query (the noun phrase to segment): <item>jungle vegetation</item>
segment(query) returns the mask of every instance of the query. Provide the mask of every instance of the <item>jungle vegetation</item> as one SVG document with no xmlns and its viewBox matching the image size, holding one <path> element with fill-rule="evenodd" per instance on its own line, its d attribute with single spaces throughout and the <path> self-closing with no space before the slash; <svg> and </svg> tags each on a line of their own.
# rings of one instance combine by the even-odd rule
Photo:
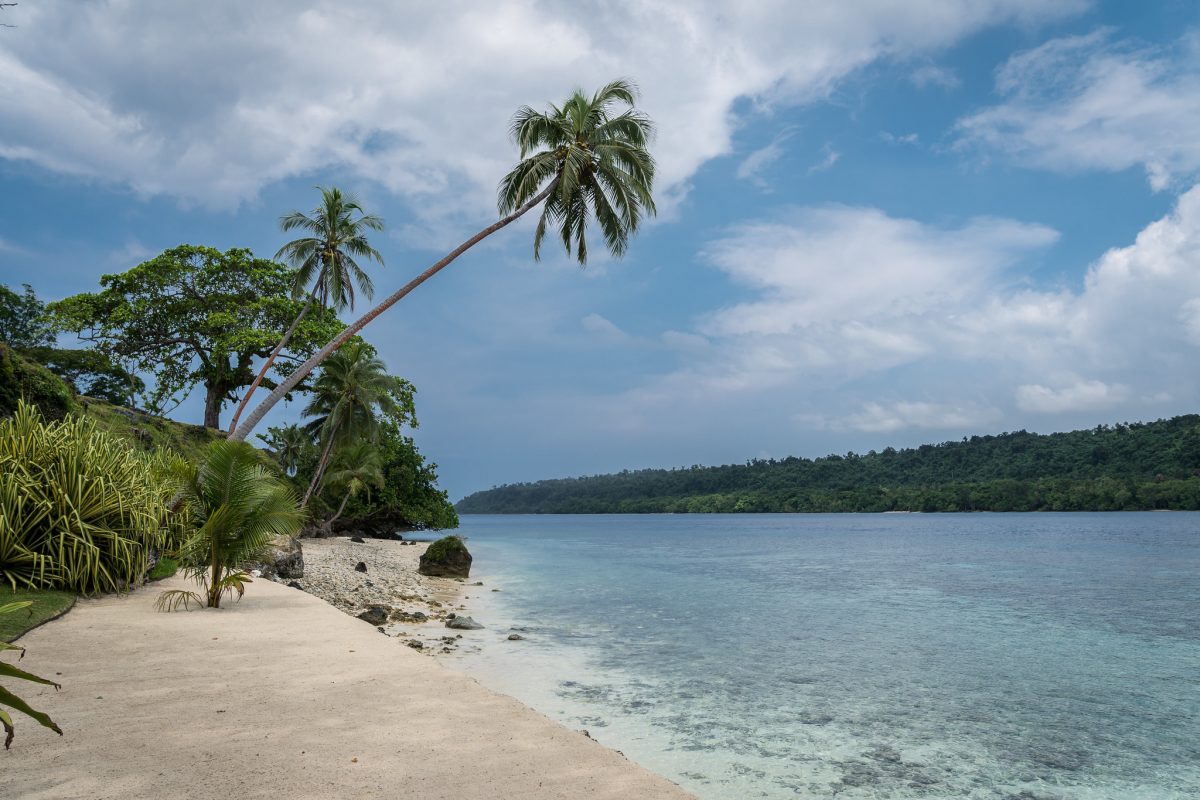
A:
<svg viewBox="0 0 1200 800">
<path fill-rule="evenodd" d="M 808 458 L 753 460 L 737 465 L 643 470 L 502 486 L 470 495 L 455 506 L 460 513 L 612 513 L 986 511 L 1088 511 L 1178 509 L 1200 510 L 1200 415 L 1187 415 L 1154 422 L 1106 425 L 1087 430 L 1045 435 L 1021 431 L 968 438 L 917 447 Z"/>
</svg>

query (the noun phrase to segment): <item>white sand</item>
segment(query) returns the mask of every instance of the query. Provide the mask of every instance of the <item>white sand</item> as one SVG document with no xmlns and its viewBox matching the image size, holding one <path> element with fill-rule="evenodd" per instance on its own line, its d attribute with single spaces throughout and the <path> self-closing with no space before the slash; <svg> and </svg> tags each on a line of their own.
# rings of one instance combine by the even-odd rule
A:
<svg viewBox="0 0 1200 800">
<path fill-rule="evenodd" d="M 263 580 L 253 583 L 242 601 L 225 609 L 162 614 L 153 609 L 159 589 L 187 585 L 176 579 L 127 595 L 80 601 L 70 614 L 29 633 L 20 641 L 30 651 L 21 666 L 62 682 L 62 692 L 25 685 L 19 689 L 34 706 L 51 714 L 66 732 L 63 738 L 21 717 L 11 752 L 0 752 L 0 794 L 31 800 L 183 798 L 198 800 L 407 798 L 469 800 L 488 798 L 594 798 L 683 799 L 691 795 L 602 746 L 449 669 L 308 594 Z"/>
</svg>

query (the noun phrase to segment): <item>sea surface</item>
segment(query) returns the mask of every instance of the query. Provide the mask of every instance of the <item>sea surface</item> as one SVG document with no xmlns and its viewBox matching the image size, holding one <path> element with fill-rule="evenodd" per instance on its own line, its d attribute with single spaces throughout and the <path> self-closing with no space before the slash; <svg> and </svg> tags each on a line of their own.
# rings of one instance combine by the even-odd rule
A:
<svg viewBox="0 0 1200 800">
<path fill-rule="evenodd" d="M 701 798 L 926 798 L 1176 800 L 1200 798 L 1200 513 L 1023 514 L 463 516 L 461 529 L 475 558 L 467 605 L 486 630 L 468 632 L 469 644 L 452 662 L 487 686 L 506 693 L 684 786 Z"/>
</svg>

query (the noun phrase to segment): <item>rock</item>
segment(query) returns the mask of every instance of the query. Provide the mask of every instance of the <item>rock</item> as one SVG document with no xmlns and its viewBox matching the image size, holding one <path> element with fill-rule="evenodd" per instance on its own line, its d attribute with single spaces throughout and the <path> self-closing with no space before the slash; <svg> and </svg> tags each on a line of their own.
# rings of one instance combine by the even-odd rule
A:
<svg viewBox="0 0 1200 800">
<path fill-rule="evenodd" d="M 291 588 L 303 590 L 302 585 L 296 581 L 292 580 L 294 581 L 289 581 L 286 585 Z"/>
<path fill-rule="evenodd" d="M 424 647 L 423 643 L 419 640 L 414 639 L 405 641 L 405 643 L 408 647 L 419 650 L 423 649 Z"/>
<path fill-rule="evenodd" d="M 502 591 L 498 588 L 492 588 L 491 591 L 494 592 L 499 592 Z"/>
<path fill-rule="evenodd" d="M 281 535 L 273 538 L 257 559 L 241 566 L 249 571 L 257 570 L 266 579 L 293 579 L 304 577 L 304 566 L 302 546 L 299 540 L 286 535 Z"/>
<path fill-rule="evenodd" d="M 367 567 L 365 563 L 360 561 L 354 567 L 355 571 L 363 573 L 367 573 Z"/>
<path fill-rule="evenodd" d="M 418 572 L 423 575 L 439 577 L 462 578 L 468 577 L 472 561 L 472 557 L 468 551 L 462 538 L 458 536 L 446 536 L 430 545 L 426 551 L 420 556 Z"/>
<path fill-rule="evenodd" d="M 509 634 L 507 638 L 510 641 L 519 641 L 524 639 L 524 637 L 516 633 Z"/>
<path fill-rule="evenodd" d="M 350 536 L 350 542 L 355 543 L 365 543 L 365 539 L 360 536 Z"/>
<path fill-rule="evenodd" d="M 478 581 L 471 585 L 478 586 L 482 586 L 485 584 L 481 581 Z"/>
<path fill-rule="evenodd" d="M 363 620 L 374 626 L 380 626 L 386 623 L 388 620 L 390 609 L 384 606 L 373 605 L 357 615 L 359 619 Z"/>
<path fill-rule="evenodd" d="M 454 629 L 465 630 L 470 630 L 483 629 L 484 626 L 476 622 L 470 616 L 458 616 L 447 620 L 446 627 Z"/>
<path fill-rule="evenodd" d="M 411 623 L 423 623 L 429 620 L 427 615 L 419 611 L 413 612 L 409 612 L 401 610 L 394 610 L 391 614 L 391 621 Z"/>
</svg>

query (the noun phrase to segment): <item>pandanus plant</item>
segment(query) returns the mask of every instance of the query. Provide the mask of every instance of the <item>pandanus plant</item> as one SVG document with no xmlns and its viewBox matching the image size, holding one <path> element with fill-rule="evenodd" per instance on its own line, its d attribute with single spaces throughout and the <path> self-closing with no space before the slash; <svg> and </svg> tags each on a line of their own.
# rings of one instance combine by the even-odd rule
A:
<svg viewBox="0 0 1200 800">
<path fill-rule="evenodd" d="M 57 733 L 61 736 L 63 733 L 59 726 L 45 713 L 36 710 L 20 697 L 4 687 L 0 685 L 0 723 L 5 733 L 4 747 L 9 749 L 15 735 L 15 725 L 10 713 L 2 707 L 10 708 L 31 718 L 43 726 Z M 20 669 L 10 664 L 0 662 L 0 678 L 13 678 L 53 687 L 57 689 L 61 688 L 59 684 Z M 0 615 L 11 613 L 26 609 L 32 605 L 32 601 L 20 601 L 0 605 Z M 0 651 L 17 651 L 18 658 L 23 657 L 25 650 L 20 646 L 0 641 Z"/>
<path fill-rule="evenodd" d="M 543 237 L 553 227 L 569 254 L 585 265 L 588 254 L 586 232 L 592 220 L 598 225 L 608 250 L 616 257 L 622 256 L 644 217 L 656 213 L 652 193 L 655 164 L 647 148 L 653 124 L 636 106 L 636 89 L 630 81 L 616 80 L 589 96 L 577 89 L 562 106 L 551 105 L 545 113 L 523 106 L 514 116 L 510 131 L 522 159 L 500 182 L 498 202 L 499 219 L 470 238 L 366 313 L 283 380 L 231 434 L 231 439 L 244 440 L 267 413 L 317 367 L 377 317 L 481 241 L 541 205 L 542 209 L 534 234 L 534 258 L 538 260 Z"/>
</svg>

